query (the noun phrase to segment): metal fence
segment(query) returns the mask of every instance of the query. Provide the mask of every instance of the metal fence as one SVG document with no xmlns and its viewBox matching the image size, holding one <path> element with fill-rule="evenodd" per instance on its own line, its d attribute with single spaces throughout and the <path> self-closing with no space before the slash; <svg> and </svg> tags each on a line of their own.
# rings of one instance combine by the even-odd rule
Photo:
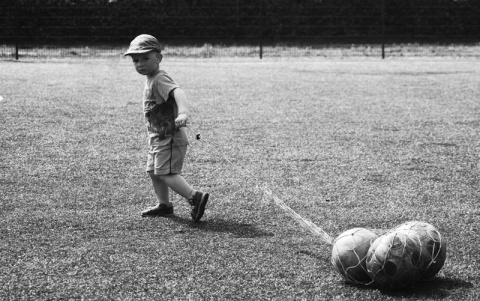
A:
<svg viewBox="0 0 480 301">
<path fill-rule="evenodd" d="M 163 43 L 165 55 L 183 57 L 252 57 L 293 56 L 323 56 L 327 57 L 364 56 L 382 57 L 391 56 L 480 56 L 480 1 L 464 0 L 365 0 L 337 1 L 315 0 L 303 1 L 281 0 L 238 0 L 224 1 L 220 7 L 211 1 L 97 0 L 92 0 L 96 5 L 86 5 L 90 1 L 60 0 L 70 5 L 53 6 L 57 1 L 46 1 L 45 5 L 33 0 L 5 0 L 11 4 L 0 4 L 0 58 L 46 57 L 120 57 L 132 38 L 141 33 L 152 33 Z M 178 4 L 185 5 L 179 13 Z"/>
<path fill-rule="evenodd" d="M 359 57 L 374 57 L 378 58 L 393 57 L 463 57 L 480 58 L 480 43 L 395 43 L 382 45 L 378 43 L 359 44 L 344 42 L 346 43 L 337 43 L 313 45 L 283 45 L 285 44 L 227 46 L 219 44 L 189 45 L 164 45 L 163 54 L 167 57 L 206 58 L 234 58 L 249 57 L 253 58 L 290 57 L 313 57 L 336 58 Z M 17 48 L 13 45 L 0 45 L 0 59 L 19 60 L 26 58 L 121 58 L 128 46 L 102 45 L 85 46 L 51 45 L 30 45 Z"/>
</svg>

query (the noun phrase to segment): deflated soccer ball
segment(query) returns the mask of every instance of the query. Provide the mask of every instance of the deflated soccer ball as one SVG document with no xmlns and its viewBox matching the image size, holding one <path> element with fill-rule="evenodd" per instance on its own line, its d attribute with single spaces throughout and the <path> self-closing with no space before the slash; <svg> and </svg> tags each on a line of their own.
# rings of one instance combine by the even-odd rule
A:
<svg viewBox="0 0 480 301">
<path fill-rule="evenodd" d="M 434 277 L 442 268 L 446 260 L 446 241 L 435 227 L 429 223 L 416 221 L 411 221 L 402 224 L 395 228 L 396 232 L 405 234 L 417 241 L 421 248 L 420 264 L 418 272 L 418 276 L 420 280 Z"/>
<path fill-rule="evenodd" d="M 417 280 L 417 273 L 420 260 L 421 248 L 414 239 L 410 238 L 406 233 L 390 232 L 376 239 L 369 248 L 366 260 L 366 266 L 368 274 L 374 282 L 384 289 L 394 290 L 402 288 Z"/>
<path fill-rule="evenodd" d="M 341 233 L 335 240 L 333 245 L 331 261 L 336 270 L 342 275 L 345 281 L 356 284 L 367 284 L 373 282 L 367 272 L 366 265 L 366 257 L 371 244 L 374 240 L 378 238 L 378 235 L 371 231 L 364 228 L 354 228 Z"/>
</svg>

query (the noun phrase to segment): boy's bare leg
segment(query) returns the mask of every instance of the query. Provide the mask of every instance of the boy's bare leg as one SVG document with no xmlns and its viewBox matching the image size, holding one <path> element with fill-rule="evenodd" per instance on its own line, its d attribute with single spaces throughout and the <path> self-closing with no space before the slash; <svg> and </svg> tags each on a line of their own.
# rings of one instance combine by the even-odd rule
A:
<svg viewBox="0 0 480 301">
<path fill-rule="evenodd" d="M 168 187 L 183 197 L 188 200 L 188 202 L 192 207 L 191 216 L 195 222 L 199 221 L 203 215 L 209 198 L 209 194 L 194 190 L 186 181 L 183 177 L 178 174 L 162 175 L 157 176 L 150 172 L 150 177 L 151 177 L 155 192 L 159 201 L 159 206 L 147 210 L 142 213 L 142 216 L 155 215 L 162 215 L 173 214 L 173 208 L 168 197 Z M 170 209 L 160 207 L 161 203 L 171 208 Z"/>
<path fill-rule="evenodd" d="M 154 190 L 159 204 L 164 204 L 171 208 L 172 204 L 169 199 L 169 188 L 167 184 L 163 181 L 162 181 L 160 177 L 156 175 L 152 172 L 149 172 L 150 177 L 151 177 Z"/>
<path fill-rule="evenodd" d="M 188 184 L 184 178 L 178 174 L 169 174 L 171 175 L 166 175 L 158 176 L 160 181 L 161 181 L 166 185 L 169 187 L 178 194 L 185 198 L 185 199 L 190 200 L 193 198 L 195 192 L 192 187 Z"/>
<path fill-rule="evenodd" d="M 178 174 L 173 174 L 169 175 L 161 176 L 161 180 L 169 186 L 173 190 L 188 200 L 188 202 L 192 207 L 191 216 L 195 222 L 199 221 L 203 215 L 209 198 L 209 194 L 198 191 L 193 190 L 193 188 L 187 183 L 183 177 Z"/>
<path fill-rule="evenodd" d="M 167 184 L 162 181 L 159 177 L 152 172 L 149 172 L 157 199 L 159 204 L 153 207 L 147 209 L 143 211 L 141 215 L 145 217 L 146 216 L 165 216 L 170 215 L 174 213 L 173 207 L 169 199 L 169 188 Z"/>
</svg>

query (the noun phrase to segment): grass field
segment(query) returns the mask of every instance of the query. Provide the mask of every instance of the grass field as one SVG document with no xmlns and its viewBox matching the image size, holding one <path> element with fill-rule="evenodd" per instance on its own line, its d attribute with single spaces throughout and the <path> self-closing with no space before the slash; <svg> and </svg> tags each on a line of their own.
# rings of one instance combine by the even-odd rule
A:
<svg viewBox="0 0 480 301">
<path fill-rule="evenodd" d="M 0 200 L 0 300 L 354 300 L 480 300 L 479 251 L 478 247 L 480 183 L 480 61 L 475 59 L 429 58 L 263 59 L 165 59 L 162 65 L 188 93 L 192 115 L 189 132 L 191 143 L 183 174 L 193 186 L 211 192 L 211 202 L 202 223 L 191 223 L 188 205 L 175 195 L 176 216 L 169 218 L 140 218 L 140 211 L 155 203 L 150 181 L 144 171 L 147 144 L 140 100 L 144 79 L 134 71 L 129 59 L 0 61 Z M 432 281 L 416 284 L 398 292 L 382 292 L 376 288 L 346 285 L 330 264 L 331 247 L 300 227 L 263 195 L 260 185 L 264 185 L 302 216 L 311 220 L 333 237 L 353 227 L 388 229 L 410 219 L 433 223 L 448 241 L 448 260 L 439 275 Z M 202 140 L 193 139 L 200 132 Z"/>
</svg>

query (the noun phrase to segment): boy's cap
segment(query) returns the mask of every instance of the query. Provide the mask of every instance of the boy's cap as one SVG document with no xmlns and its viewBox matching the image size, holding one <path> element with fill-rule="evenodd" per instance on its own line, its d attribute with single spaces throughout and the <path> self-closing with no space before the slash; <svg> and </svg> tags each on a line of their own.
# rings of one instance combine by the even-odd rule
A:
<svg viewBox="0 0 480 301">
<path fill-rule="evenodd" d="M 135 54 L 145 53 L 153 50 L 158 52 L 161 53 L 161 48 L 160 44 L 156 38 L 150 35 L 146 34 L 142 34 L 138 36 L 130 43 L 129 49 L 125 52 L 124 56 Z"/>
</svg>

